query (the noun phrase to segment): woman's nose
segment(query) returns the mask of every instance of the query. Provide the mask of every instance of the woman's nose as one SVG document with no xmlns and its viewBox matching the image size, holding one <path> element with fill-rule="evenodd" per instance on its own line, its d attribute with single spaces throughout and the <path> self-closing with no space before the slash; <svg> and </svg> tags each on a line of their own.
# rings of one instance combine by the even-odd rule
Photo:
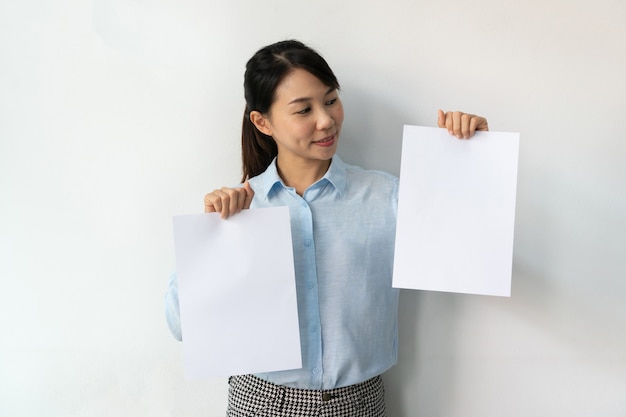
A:
<svg viewBox="0 0 626 417">
<path fill-rule="evenodd" d="M 320 130 L 325 130 L 333 126 L 334 124 L 335 123 L 331 113 L 328 110 L 324 109 L 320 110 L 317 121 L 317 129 Z"/>
</svg>

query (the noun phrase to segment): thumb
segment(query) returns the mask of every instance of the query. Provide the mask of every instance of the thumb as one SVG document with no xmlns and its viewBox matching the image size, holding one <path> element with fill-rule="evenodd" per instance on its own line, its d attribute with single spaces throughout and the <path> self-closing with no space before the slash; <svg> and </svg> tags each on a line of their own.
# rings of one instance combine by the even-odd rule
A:
<svg viewBox="0 0 626 417">
<path fill-rule="evenodd" d="M 247 209 L 250 207 L 252 200 L 254 196 L 254 192 L 248 181 L 246 181 L 243 186 L 246 192 L 243 209 Z"/>
</svg>

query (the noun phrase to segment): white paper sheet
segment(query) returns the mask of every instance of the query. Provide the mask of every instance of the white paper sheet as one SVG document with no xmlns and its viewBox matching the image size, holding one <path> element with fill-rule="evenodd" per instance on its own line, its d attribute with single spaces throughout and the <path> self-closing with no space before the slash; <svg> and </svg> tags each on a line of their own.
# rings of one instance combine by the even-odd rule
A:
<svg viewBox="0 0 626 417">
<path fill-rule="evenodd" d="M 185 376 L 190 379 L 302 368 L 294 270 L 288 207 L 275 207 L 245 210 L 223 221 L 217 213 L 177 216 L 173 218 L 176 261 L 178 278 Z"/>
<path fill-rule="evenodd" d="M 510 296 L 519 138 L 519 133 L 478 132 L 469 140 L 460 140 L 452 136 L 444 129 L 413 126 L 404 126 L 393 282 L 394 287 L 403 288 L 502 296 Z"/>
</svg>

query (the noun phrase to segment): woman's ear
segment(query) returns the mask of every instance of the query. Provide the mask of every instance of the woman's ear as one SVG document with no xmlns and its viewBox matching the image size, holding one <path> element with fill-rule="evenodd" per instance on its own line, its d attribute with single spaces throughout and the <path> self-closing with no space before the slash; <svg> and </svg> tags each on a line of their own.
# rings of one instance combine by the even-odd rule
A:
<svg viewBox="0 0 626 417">
<path fill-rule="evenodd" d="M 268 136 L 272 136 L 272 131 L 271 126 L 267 117 L 263 115 L 258 111 L 252 111 L 249 116 L 251 121 L 258 130 L 264 134 Z"/>
</svg>

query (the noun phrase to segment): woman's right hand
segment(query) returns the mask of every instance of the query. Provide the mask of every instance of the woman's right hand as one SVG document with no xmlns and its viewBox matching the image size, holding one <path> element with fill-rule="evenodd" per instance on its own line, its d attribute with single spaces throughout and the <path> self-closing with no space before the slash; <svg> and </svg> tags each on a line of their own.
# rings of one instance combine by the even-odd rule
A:
<svg viewBox="0 0 626 417">
<path fill-rule="evenodd" d="M 247 181 L 243 185 L 243 187 L 231 188 L 223 187 L 208 194 L 204 198 L 205 213 L 216 212 L 220 213 L 222 219 L 225 219 L 232 215 L 239 213 L 243 209 L 248 209 L 254 196 L 254 192 Z"/>
</svg>

